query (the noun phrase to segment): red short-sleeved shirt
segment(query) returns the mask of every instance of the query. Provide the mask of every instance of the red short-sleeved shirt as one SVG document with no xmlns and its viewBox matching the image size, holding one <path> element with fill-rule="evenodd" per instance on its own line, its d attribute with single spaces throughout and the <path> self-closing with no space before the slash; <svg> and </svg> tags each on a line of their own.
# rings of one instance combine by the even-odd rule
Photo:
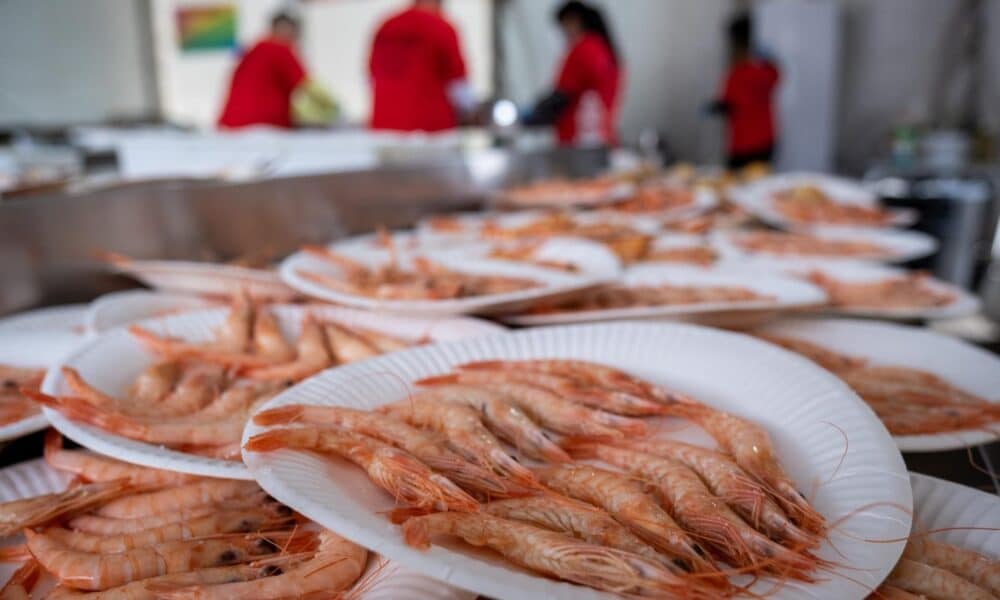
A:
<svg viewBox="0 0 1000 600">
<path fill-rule="evenodd" d="M 260 41 L 243 55 L 233 74 L 227 99 L 219 119 L 219 127 L 235 128 L 253 125 L 270 125 L 287 128 L 291 127 L 291 96 L 294 90 L 306 77 L 306 72 L 292 46 L 284 41 L 268 38 Z"/>
<path fill-rule="evenodd" d="M 438 131 L 453 128 L 457 125 L 457 118 L 447 92 L 448 85 L 453 81 L 465 78 L 466 70 L 459 46 L 458 36 L 453 26 L 436 11 L 414 7 L 392 16 L 379 27 L 373 41 L 369 64 L 369 68 L 373 89 L 371 127 L 377 129 Z"/>
<path fill-rule="evenodd" d="M 567 54 L 559 73 L 556 88 L 570 97 L 570 105 L 556 123 L 557 136 L 560 143 L 567 144 L 582 142 L 601 142 L 614 145 L 616 139 L 615 128 L 621 72 L 608 45 L 598 34 L 586 34 L 574 44 Z"/>
<path fill-rule="evenodd" d="M 779 80 L 779 71 L 772 63 L 758 60 L 746 60 L 733 65 L 727 74 L 721 99 L 727 104 L 729 134 L 728 147 L 730 154 L 742 154 L 765 150 L 773 146 L 775 141 L 775 127 L 772 106 L 772 96 Z"/>
</svg>

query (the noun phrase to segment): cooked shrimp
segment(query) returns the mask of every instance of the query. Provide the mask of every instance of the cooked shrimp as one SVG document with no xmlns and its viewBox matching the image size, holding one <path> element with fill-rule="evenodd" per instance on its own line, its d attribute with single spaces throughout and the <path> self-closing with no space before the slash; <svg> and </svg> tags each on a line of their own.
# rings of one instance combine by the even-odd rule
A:
<svg viewBox="0 0 1000 600">
<path fill-rule="evenodd" d="M 120 496 L 130 489 L 128 482 L 123 480 L 88 484 L 72 488 L 62 492 L 43 495 L 0 504 L 0 537 L 11 535 L 22 529 L 41 525 L 58 518 L 82 512 L 110 499 Z"/>
<path fill-rule="evenodd" d="M 890 584 L 916 594 L 922 594 L 931 598 L 973 600 L 993 600 L 995 596 L 984 589 L 947 570 L 905 558 L 901 558 L 886 580 Z"/>
<path fill-rule="evenodd" d="M 819 345 L 801 340 L 763 332 L 758 332 L 753 334 L 759 338 L 804 356 L 823 367 L 835 373 L 839 373 L 865 366 L 868 360 L 835 352 Z"/>
<path fill-rule="evenodd" d="M 794 525 L 761 485 L 748 475 L 726 455 L 710 449 L 671 440 L 627 440 L 614 444 L 634 450 L 679 461 L 698 474 L 704 481 L 712 493 L 724 501 L 753 527 L 777 540 L 797 547 L 816 547 L 820 539 Z"/>
<path fill-rule="evenodd" d="M 563 494 L 602 508 L 648 543 L 659 549 L 691 571 L 716 571 L 714 565 L 705 556 L 705 552 L 687 535 L 658 503 L 644 492 L 641 484 L 622 474 L 580 464 L 570 464 L 537 469 L 536 474 L 542 483 Z"/>
<path fill-rule="evenodd" d="M 157 404 L 170 394 L 181 375 L 181 364 L 174 361 L 161 361 L 153 364 L 143 370 L 129 388 L 127 396 L 133 399 L 137 404 L 147 406 Z"/>
<path fill-rule="evenodd" d="M 695 472 L 679 462 L 627 449 L 600 444 L 582 442 L 573 445 L 570 451 L 574 457 L 597 459 L 627 471 L 652 485 L 661 499 L 670 509 L 670 513 L 681 523 L 691 536 L 702 541 L 729 562 L 741 567 L 763 568 L 806 581 L 812 581 L 811 573 L 817 566 L 816 560 L 783 547 L 754 530 L 709 491 Z"/>
<path fill-rule="evenodd" d="M 868 600 L 928 600 L 926 596 L 914 594 L 895 586 L 887 584 L 883 584 L 865 598 Z"/>
<path fill-rule="evenodd" d="M 6 365 L 0 365 L 0 391 L 14 391 L 22 387 L 36 387 L 40 386 L 45 375 L 45 369 L 18 367 Z"/>
<path fill-rule="evenodd" d="M 309 450 L 326 454 L 336 454 L 353 462 L 364 469 L 374 483 L 408 505 L 430 509 L 449 510 L 478 510 L 478 502 L 445 477 L 435 473 L 407 452 L 380 442 L 373 438 L 341 430 L 324 429 L 313 427 L 290 429 L 273 429 L 253 437 L 245 445 L 245 449 L 254 452 L 268 452 L 283 449 Z"/>
<path fill-rule="evenodd" d="M 516 404 L 507 401 L 507 397 L 499 391 L 490 387 L 466 385 L 441 385 L 424 392 L 424 397 L 445 402 L 467 406 L 477 410 L 482 414 L 483 422 L 491 431 L 529 457 L 546 462 L 570 462 L 569 456 L 551 440 L 546 435 Z"/>
<path fill-rule="evenodd" d="M 378 355 L 380 351 L 372 344 L 351 330 L 336 323 L 324 323 L 324 329 L 331 350 L 337 361 L 342 364 L 365 359 Z"/>
<path fill-rule="evenodd" d="M 164 575 L 140 580 L 97 592 L 88 592 L 62 586 L 57 587 L 47 598 L 47 600 L 156 600 L 157 594 L 149 588 L 164 586 L 185 586 L 218 584 L 253 580 L 271 576 L 281 571 L 280 567 L 270 565 L 262 566 L 251 564 L 199 569 L 187 572 Z"/>
<path fill-rule="evenodd" d="M 555 493 L 529 497 L 494 501 L 483 505 L 482 510 L 496 517 L 526 522 L 576 537 L 588 543 L 615 548 L 642 556 L 672 570 L 677 569 L 677 565 L 657 551 L 604 511 L 593 506 Z"/>
<path fill-rule="evenodd" d="M 161 582 L 152 582 L 149 587 L 157 592 L 157 597 L 201 600 L 228 600 L 234 598 L 251 598 L 255 600 L 277 600 L 287 598 L 304 598 L 319 595 L 323 597 L 335 596 L 355 583 L 365 569 L 368 553 L 365 549 L 328 531 L 319 533 L 319 548 L 312 557 L 285 571 L 266 577 L 229 583 L 220 582 L 212 586 L 211 582 L 173 589 Z"/>
<path fill-rule="evenodd" d="M 254 317 L 252 346 L 254 354 L 264 357 L 275 363 L 281 363 L 292 360 L 295 356 L 295 350 L 285 339 L 275 318 L 268 310 L 262 308 L 257 310 Z"/>
<path fill-rule="evenodd" d="M 32 592 L 39 578 L 41 571 L 39 563 L 34 559 L 30 559 L 25 562 L 12 574 L 10 578 L 0 591 L 0 600 L 30 600 Z"/>
<path fill-rule="evenodd" d="M 638 555 L 583 542 L 571 537 L 523 523 L 499 518 L 483 513 L 454 513 L 448 512 L 412 518 L 403 525 L 403 533 L 406 543 L 417 548 L 428 548 L 432 536 L 447 535 L 458 537 L 473 545 L 489 547 L 515 563 L 547 575 L 601 590 L 624 594 L 660 596 L 675 594 L 690 598 L 705 598 L 714 596 L 700 590 L 698 584 L 670 572 L 658 564 Z"/>
<path fill-rule="evenodd" d="M 215 346 L 222 352 L 238 354 L 246 354 L 250 348 L 255 307 L 248 294 L 244 291 L 233 296 L 229 311 L 223 325 L 217 330 Z"/>
<path fill-rule="evenodd" d="M 430 386 L 451 385 L 457 383 L 470 384 L 502 395 L 504 400 L 519 407 L 542 426 L 562 434 L 610 438 L 621 437 L 626 433 L 640 435 L 646 433 L 646 425 L 643 421 L 588 408 L 567 399 L 558 394 L 539 386 L 511 381 L 501 373 L 486 371 L 466 371 L 455 374 L 428 378 L 418 381 L 418 385 Z"/>
<path fill-rule="evenodd" d="M 187 342 L 176 338 L 162 337 L 137 325 L 133 325 L 127 330 L 152 352 L 168 359 L 179 360 L 198 360 L 217 364 L 229 367 L 252 368 L 265 366 L 271 363 L 269 359 L 244 352 L 236 352 L 226 349 L 220 349 L 213 344 L 204 345 Z"/>
<path fill-rule="evenodd" d="M 73 550 L 46 534 L 28 529 L 24 532 L 30 552 L 49 573 L 57 577 L 62 585 L 87 590 L 102 590 L 123 585 L 132 581 L 172 573 L 185 572 L 201 568 L 222 566 L 246 561 L 255 556 L 264 556 L 278 552 L 284 543 L 304 543 L 308 537 L 306 531 L 297 534 L 269 533 L 266 538 L 258 534 L 244 535 L 240 534 L 219 536 L 208 539 L 167 542 L 114 554 L 94 554 Z"/>
<path fill-rule="evenodd" d="M 161 513 L 132 518 L 121 518 L 107 517 L 91 514 L 80 515 L 69 520 L 67 525 L 71 530 L 99 535 L 104 537 L 136 533 L 177 523 L 181 523 L 225 511 L 230 511 L 262 508 L 272 512 L 279 517 L 285 517 L 293 514 L 289 508 L 270 500 L 265 492 L 261 490 L 247 495 L 223 500 L 218 503 L 210 503 L 181 508 Z"/>
<path fill-rule="evenodd" d="M 368 436 L 403 449 L 436 471 L 440 472 L 465 489 L 481 493 L 489 497 L 502 497 L 522 492 L 521 488 L 505 481 L 491 471 L 470 462 L 445 447 L 437 437 L 391 417 L 377 413 L 336 406 L 288 405 L 261 412 L 254 416 L 254 422 L 259 425 L 268 426 L 287 424 L 296 424 L 322 426 L 335 426 Z"/>
<path fill-rule="evenodd" d="M 910 538 L 904 550 L 904 557 L 949 571 L 1000 597 L 1000 563 L 974 551 L 935 541 L 920 535 Z"/>
<path fill-rule="evenodd" d="M 221 479 L 202 479 L 195 482 L 176 486 L 161 490 L 119 498 L 106 503 L 95 511 L 96 515 L 124 519 L 131 519 L 169 512 L 206 504 L 213 504 L 232 498 L 244 497 L 258 493 L 260 489 L 255 482 Z"/>
<path fill-rule="evenodd" d="M 811 533 L 822 534 L 826 527 L 825 518 L 815 510 L 797 489 L 781 468 L 769 436 L 763 428 L 748 420 L 703 405 L 687 404 L 674 406 L 677 414 L 692 419 L 710 434 L 721 447 L 728 451 L 742 469 L 763 483 L 796 525 Z"/>
<path fill-rule="evenodd" d="M 430 429 L 443 435 L 454 450 L 467 460 L 509 478 L 519 485 L 533 487 L 537 484 L 534 475 L 505 452 L 499 441 L 488 430 L 480 420 L 479 414 L 473 409 L 458 405 L 438 402 L 421 394 L 411 399 L 380 407 L 379 411 L 417 427 Z"/>
<path fill-rule="evenodd" d="M 410 341 L 392 336 L 372 329 L 368 329 L 352 328 L 355 333 L 377 349 L 379 353 L 387 353 L 408 348 L 420 342 L 418 341 Z"/>
<path fill-rule="evenodd" d="M 294 521 L 287 512 L 282 516 L 278 510 L 262 507 L 255 509 L 249 509 L 218 512 L 201 517 L 172 523 L 132 533 L 115 535 L 102 535 L 70 530 L 58 527 L 51 527 L 45 530 L 46 535 L 58 541 L 68 548 L 80 551 L 103 554 L 124 552 L 133 549 L 173 541 L 187 540 L 220 534 L 243 533 L 277 530 L 293 525 Z"/>
<path fill-rule="evenodd" d="M 332 365 L 334 360 L 330 354 L 323 329 L 313 317 L 307 315 L 302 324 L 302 330 L 296 345 L 296 358 L 291 362 L 248 370 L 247 377 L 259 380 L 282 381 L 297 381 L 310 376 Z"/>
<path fill-rule="evenodd" d="M 57 430 L 51 429 L 46 432 L 44 443 L 44 457 L 47 464 L 56 470 L 71 473 L 86 480 L 97 482 L 120 480 L 126 480 L 135 485 L 168 485 L 194 481 L 197 477 L 185 474 L 133 465 L 95 454 L 85 450 L 68 450 L 62 447 L 62 436 Z"/>
<path fill-rule="evenodd" d="M 196 366 L 187 366 L 184 372 L 173 391 L 163 398 L 161 402 L 143 408 L 139 413 L 160 416 L 180 416 L 194 413 L 201 410 L 218 398 L 220 391 L 228 385 L 228 377 L 221 366 L 208 363 L 204 363 Z"/>
</svg>

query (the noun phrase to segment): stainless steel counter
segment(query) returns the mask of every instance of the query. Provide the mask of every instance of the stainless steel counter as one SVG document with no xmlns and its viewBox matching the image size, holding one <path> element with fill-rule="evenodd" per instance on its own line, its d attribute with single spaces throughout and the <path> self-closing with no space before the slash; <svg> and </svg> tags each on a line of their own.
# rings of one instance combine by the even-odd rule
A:
<svg viewBox="0 0 1000 600">
<path fill-rule="evenodd" d="M 109 250 L 140 258 L 191 259 L 228 258 L 266 250 L 280 256 L 307 242 L 323 242 L 349 235 L 372 231 L 378 224 L 390 228 L 406 227 L 427 214 L 481 207 L 491 191 L 506 185 L 552 175 L 585 175 L 595 173 L 607 164 L 606 150 L 559 150 L 525 154 L 499 150 L 489 150 L 451 159 L 419 164 L 388 166 L 374 170 L 238 183 L 182 181 L 165 181 L 106 189 L 78 195 L 53 195 L 0 203 L 0 315 L 38 305 L 87 300 L 124 284 L 107 273 L 93 257 L 96 250 Z"/>
</svg>

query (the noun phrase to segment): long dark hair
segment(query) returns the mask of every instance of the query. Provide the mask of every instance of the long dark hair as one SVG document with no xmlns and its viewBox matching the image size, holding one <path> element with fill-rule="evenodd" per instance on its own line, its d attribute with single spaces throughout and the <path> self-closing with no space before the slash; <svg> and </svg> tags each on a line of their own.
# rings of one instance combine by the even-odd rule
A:
<svg viewBox="0 0 1000 600">
<path fill-rule="evenodd" d="M 599 9 L 578 0 L 570 0 L 562 5 L 555 14 L 556 21 L 561 22 L 565 20 L 574 18 L 579 20 L 586 32 L 597 34 L 604 40 L 610 51 L 615 64 L 619 64 L 620 60 L 618 50 L 603 14 Z"/>
</svg>

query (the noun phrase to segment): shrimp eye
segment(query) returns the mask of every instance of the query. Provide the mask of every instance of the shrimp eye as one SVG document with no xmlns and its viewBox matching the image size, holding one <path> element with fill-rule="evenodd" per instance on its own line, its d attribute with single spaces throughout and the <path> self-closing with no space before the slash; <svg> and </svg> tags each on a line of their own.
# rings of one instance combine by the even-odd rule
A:
<svg viewBox="0 0 1000 600">
<path fill-rule="evenodd" d="M 686 572 L 692 572 L 689 566 L 684 560 L 678 559 L 673 559 L 672 561 L 674 565 L 675 565 Z"/>
<path fill-rule="evenodd" d="M 281 575 L 284 572 L 281 568 L 275 565 L 270 565 L 265 567 L 262 571 L 262 575 L 266 577 L 269 576 Z"/>
<path fill-rule="evenodd" d="M 705 550 L 699 545 L 694 543 L 693 547 L 694 551 L 700 556 L 705 556 L 706 554 Z"/>
<path fill-rule="evenodd" d="M 219 561 L 223 563 L 229 563 L 237 561 L 237 555 L 233 550 L 228 550 L 224 552 L 219 556 Z"/>
<path fill-rule="evenodd" d="M 276 510 L 277 514 L 281 516 L 289 516 L 293 514 L 293 510 L 285 505 L 279 505 Z"/>
<path fill-rule="evenodd" d="M 252 531 L 254 528 L 254 524 L 248 519 L 243 519 L 239 524 L 239 531 Z"/>
<path fill-rule="evenodd" d="M 273 542 L 269 540 L 265 539 L 259 539 L 256 544 L 258 549 L 264 551 L 275 551 L 279 550 L 279 546 Z"/>
</svg>

